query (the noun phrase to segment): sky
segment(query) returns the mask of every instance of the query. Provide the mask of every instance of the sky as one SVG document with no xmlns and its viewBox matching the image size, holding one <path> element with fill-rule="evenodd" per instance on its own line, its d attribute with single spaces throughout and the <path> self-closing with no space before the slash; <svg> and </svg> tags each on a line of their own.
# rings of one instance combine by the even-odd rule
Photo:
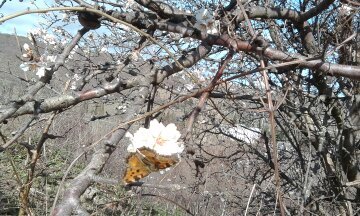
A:
<svg viewBox="0 0 360 216">
<path fill-rule="evenodd" d="M 42 18 L 36 14 L 29 14 L 12 19 L 0 24 L 0 33 L 10 34 L 14 34 L 14 28 L 17 34 L 22 36 L 26 36 L 28 31 L 37 27 L 35 26 Z M 0 16 L 7 16 L 18 12 L 25 11 L 29 8 L 32 9 L 42 8 L 46 8 L 44 1 L 36 0 L 37 1 L 24 0 L 21 2 L 18 0 L 10 0 L 12 1 L 7 0 L 5 4 L 0 8 Z M 45 1 L 49 4 L 50 4 L 54 1 Z M 32 1 L 36 4 L 31 4 Z M 3 1 L 1 0 L 0 3 Z"/>
</svg>

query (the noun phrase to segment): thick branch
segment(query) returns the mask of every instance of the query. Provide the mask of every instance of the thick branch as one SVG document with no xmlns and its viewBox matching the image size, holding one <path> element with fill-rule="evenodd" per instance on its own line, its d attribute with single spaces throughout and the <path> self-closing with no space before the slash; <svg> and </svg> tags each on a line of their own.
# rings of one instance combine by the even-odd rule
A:
<svg viewBox="0 0 360 216">
<path fill-rule="evenodd" d="M 81 209 L 80 197 L 94 182 L 95 177 L 99 174 L 109 158 L 115 149 L 115 147 L 123 137 L 131 124 L 127 124 L 127 125 L 117 130 L 113 133 L 106 139 L 101 142 L 99 147 L 94 153 L 90 162 L 82 172 L 69 183 L 69 187 L 65 190 L 62 202 L 55 208 L 52 215 L 57 216 L 70 215 L 76 209 Z M 149 92 L 149 88 L 150 84 L 144 83 L 144 87 L 140 89 L 131 110 L 128 114 L 129 118 L 127 119 L 130 120 L 137 113 L 140 111 L 146 99 Z"/>
<path fill-rule="evenodd" d="M 302 14 L 301 15 L 299 20 L 297 21 L 299 22 L 303 22 L 319 14 L 328 8 L 331 4 L 335 2 L 335 0 L 323 0 L 323 1 L 318 4 L 318 5 L 314 7 Z"/>
</svg>

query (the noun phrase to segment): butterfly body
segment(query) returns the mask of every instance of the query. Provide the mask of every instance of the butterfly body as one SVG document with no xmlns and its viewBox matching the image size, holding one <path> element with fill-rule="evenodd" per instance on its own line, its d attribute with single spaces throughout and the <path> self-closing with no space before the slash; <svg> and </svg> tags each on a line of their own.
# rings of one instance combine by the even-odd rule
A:
<svg viewBox="0 0 360 216">
<path fill-rule="evenodd" d="M 122 181 L 126 184 L 132 183 L 138 181 L 138 180 L 147 176 L 152 172 L 156 172 L 160 170 L 165 169 L 174 165 L 179 162 L 178 158 L 175 156 L 166 156 L 157 154 L 155 151 L 148 148 L 143 147 L 136 150 L 136 152 L 131 154 L 127 159 L 127 164 L 128 166 L 125 173 Z"/>
</svg>

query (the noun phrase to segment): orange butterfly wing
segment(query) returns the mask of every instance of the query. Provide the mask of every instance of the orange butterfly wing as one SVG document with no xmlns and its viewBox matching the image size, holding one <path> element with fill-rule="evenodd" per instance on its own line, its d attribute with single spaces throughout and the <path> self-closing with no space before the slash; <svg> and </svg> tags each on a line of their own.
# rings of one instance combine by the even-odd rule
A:
<svg viewBox="0 0 360 216">
<path fill-rule="evenodd" d="M 136 154 L 137 153 L 134 153 L 130 155 L 127 160 L 127 164 L 128 166 L 124 175 L 123 178 L 124 183 L 128 184 L 129 183 L 135 182 L 142 178 L 143 178 L 150 174 L 151 172 L 147 165 L 144 164 Z"/>
<path fill-rule="evenodd" d="M 174 156 L 165 156 L 157 154 L 156 152 L 150 149 L 146 148 L 140 148 L 139 150 L 140 154 L 140 158 L 142 155 L 142 162 L 147 165 L 148 165 L 150 170 L 153 172 L 170 167 L 174 165 L 178 162 L 178 159 Z"/>
<path fill-rule="evenodd" d="M 170 167 L 174 165 L 178 162 L 177 158 L 173 156 L 165 156 L 159 155 L 154 151 L 150 149 L 144 147 L 139 149 L 136 153 L 133 153 L 128 157 L 127 162 L 128 167 L 127 168 L 123 178 L 124 183 L 128 184 L 134 182 L 138 181 L 138 180 L 147 176 L 152 172 L 154 172 Z"/>
</svg>

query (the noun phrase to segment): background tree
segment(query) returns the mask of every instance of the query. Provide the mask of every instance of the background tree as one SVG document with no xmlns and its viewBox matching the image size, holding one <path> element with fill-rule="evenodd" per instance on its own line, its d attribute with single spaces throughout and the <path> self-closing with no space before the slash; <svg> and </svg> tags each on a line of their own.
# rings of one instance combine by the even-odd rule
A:
<svg viewBox="0 0 360 216">
<path fill-rule="evenodd" d="M 1 197 L 2 214 L 32 215 L 50 213 L 54 215 L 87 214 L 173 214 L 230 215 L 281 214 L 356 215 L 360 209 L 358 149 L 360 144 L 360 72 L 359 3 L 349 0 L 295 1 L 153 1 L 149 0 L 121 1 L 54 1 L 46 8 L 25 11 L 21 13 L 0 18 L 0 23 L 30 13 L 39 13 L 47 20 L 28 34 L 28 38 L 1 36 L 1 67 L 2 91 L 0 116 L 1 128 Z M 181 132 L 185 148 L 181 163 L 165 174 L 154 173 L 139 183 L 124 187 L 121 178 L 126 167 L 126 150 L 129 140 L 124 136 L 127 131 L 135 132 L 141 126 L 148 127 L 151 119 L 176 124 Z M 1 5 L 12 3 L 4 0 Z"/>
</svg>

